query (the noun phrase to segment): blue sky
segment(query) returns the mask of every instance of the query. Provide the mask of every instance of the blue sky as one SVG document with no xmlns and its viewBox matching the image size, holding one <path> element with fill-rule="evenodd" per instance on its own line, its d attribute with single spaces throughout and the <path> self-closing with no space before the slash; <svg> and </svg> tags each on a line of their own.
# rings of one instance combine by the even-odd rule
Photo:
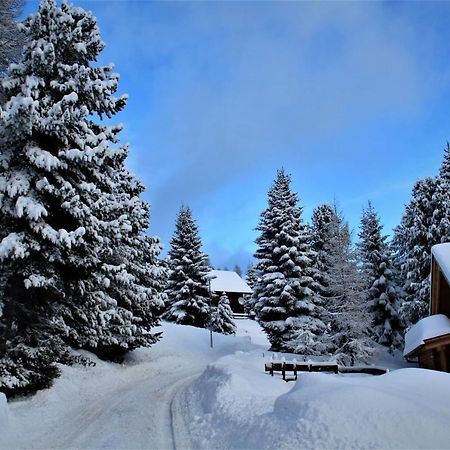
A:
<svg viewBox="0 0 450 450">
<path fill-rule="evenodd" d="M 190 205 L 199 225 L 205 249 L 215 266 L 247 265 L 255 248 L 255 227 L 266 202 L 266 193 L 281 165 L 292 175 L 294 187 L 304 208 L 304 219 L 309 221 L 312 209 L 320 203 L 337 201 L 356 234 L 362 208 L 371 200 L 381 217 L 388 235 L 398 222 L 415 180 L 437 173 L 446 141 L 450 139 L 450 2 L 202 2 L 80 1 L 75 4 L 91 10 L 97 18 L 106 47 L 100 62 L 113 62 L 121 77 L 120 92 L 130 94 L 128 106 L 116 119 L 126 125 L 121 138 L 132 146 L 128 166 L 148 187 L 144 197 L 152 204 L 150 233 L 159 235 L 166 248 L 173 232 L 175 217 L 181 203 Z M 38 1 L 28 1 L 25 13 L 37 10 Z"/>
</svg>

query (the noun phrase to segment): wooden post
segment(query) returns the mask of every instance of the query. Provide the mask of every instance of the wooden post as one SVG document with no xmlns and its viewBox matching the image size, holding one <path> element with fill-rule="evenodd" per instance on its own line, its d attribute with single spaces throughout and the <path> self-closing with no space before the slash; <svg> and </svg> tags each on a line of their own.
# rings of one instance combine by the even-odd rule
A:
<svg viewBox="0 0 450 450">
<path fill-rule="evenodd" d="M 447 360 L 446 356 L 445 347 L 440 347 L 436 349 L 439 355 L 439 360 L 440 370 L 446 372 L 448 372 Z"/>
</svg>

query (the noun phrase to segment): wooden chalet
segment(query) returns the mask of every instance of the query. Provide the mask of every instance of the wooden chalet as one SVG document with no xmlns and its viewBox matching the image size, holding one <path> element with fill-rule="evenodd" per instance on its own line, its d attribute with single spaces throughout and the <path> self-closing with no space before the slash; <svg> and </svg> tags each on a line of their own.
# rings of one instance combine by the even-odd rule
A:
<svg viewBox="0 0 450 450">
<path fill-rule="evenodd" d="M 430 311 L 431 315 L 421 320 L 406 333 L 404 355 L 408 359 L 417 359 L 420 367 L 448 372 L 450 372 L 450 243 L 445 243 L 432 246 L 431 276 L 431 304 Z"/>
<path fill-rule="evenodd" d="M 212 295 L 213 303 L 217 304 L 219 299 L 223 292 L 227 294 L 233 314 L 244 314 L 244 296 L 251 295 L 253 292 L 246 282 L 234 271 L 217 270 L 213 270 L 207 275 L 210 280 L 210 287 Z"/>
</svg>

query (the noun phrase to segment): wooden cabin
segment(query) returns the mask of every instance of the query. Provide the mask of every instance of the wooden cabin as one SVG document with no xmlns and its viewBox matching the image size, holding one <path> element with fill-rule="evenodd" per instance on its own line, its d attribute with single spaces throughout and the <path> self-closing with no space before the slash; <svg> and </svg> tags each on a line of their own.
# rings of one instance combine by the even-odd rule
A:
<svg viewBox="0 0 450 450">
<path fill-rule="evenodd" d="M 248 285 L 235 271 L 216 270 L 212 270 L 208 275 L 211 284 L 210 288 L 211 290 L 213 303 L 217 304 L 219 299 L 223 292 L 226 293 L 230 302 L 230 306 L 234 314 L 238 314 L 239 315 L 244 314 L 244 296 L 253 294 L 252 290 Z"/>
<path fill-rule="evenodd" d="M 420 367 L 425 368 L 450 372 L 450 243 L 446 243 L 436 245 L 432 247 L 431 273 L 431 300 L 430 311 L 431 315 L 421 320 L 416 324 L 406 333 L 404 355 L 408 359 L 417 359 Z"/>
</svg>

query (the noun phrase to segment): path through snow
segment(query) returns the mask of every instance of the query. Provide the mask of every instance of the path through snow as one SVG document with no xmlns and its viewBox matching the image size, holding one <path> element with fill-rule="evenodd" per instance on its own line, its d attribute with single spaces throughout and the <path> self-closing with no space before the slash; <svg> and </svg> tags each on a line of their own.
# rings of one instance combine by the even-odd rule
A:
<svg viewBox="0 0 450 450">
<path fill-rule="evenodd" d="M 96 367 L 63 367 L 63 374 L 51 389 L 42 391 L 27 399 L 14 401 L 8 404 L 8 422 L 0 425 L 0 449 L 30 448 L 125 448 L 129 449 L 146 448 L 168 449 L 190 447 L 188 427 L 182 422 L 185 415 L 179 403 L 173 401 L 176 393 L 185 388 L 206 369 L 207 365 L 225 354 L 249 345 L 249 338 L 230 339 L 215 334 L 215 349 L 209 349 L 209 335 L 206 330 L 190 328 L 188 336 L 184 332 L 187 328 L 164 323 L 164 337 L 161 342 L 149 349 L 140 349 L 132 353 L 124 365 L 111 364 L 96 359 Z"/>
</svg>

